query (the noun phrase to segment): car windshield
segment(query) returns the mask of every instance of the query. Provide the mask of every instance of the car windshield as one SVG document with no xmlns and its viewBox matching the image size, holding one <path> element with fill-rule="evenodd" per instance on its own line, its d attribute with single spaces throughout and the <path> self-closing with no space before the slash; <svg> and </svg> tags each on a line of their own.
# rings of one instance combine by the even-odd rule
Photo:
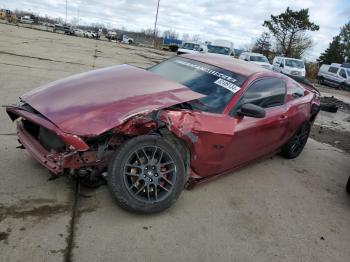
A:
<svg viewBox="0 0 350 262">
<path fill-rule="evenodd" d="M 264 62 L 269 63 L 266 57 L 264 56 L 250 56 L 250 61 L 257 62 Z"/>
<path fill-rule="evenodd" d="M 285 59 L 285 65 L 289 67 L 298 68 L 304 68 L 304 62 L 299 60 L 289 59 Z"/>
<path fill-rule="evenodd" d="M 148 69 L 150 71 L 163 76 L 163 77 L 181 84 L 196 92 L 206 95 L 205 97 L 186 103 L 188 105 L 193 109 L 215 113 L 221 113 L 236 92 L 238 92 L 245 79 L 244 77 L 233 72 L 222 69 L 211 65 L 188 59 L 176 57 L 168 60 Z"/>
<path fill-rule="evenodd" d="M 216 53 L 220 54 L 229 55 L 230 49 L 231 48 L 225 47 L 210 45 L 208 45 L 208 52 L 211 53 Z"/>
<path fill-rule="evenodd" d="M 200 48 L 199 44 L 189 43 L 185 43 L 182 48 L 190 50 L 194 50 L 198 51 Z"/>
</svg>

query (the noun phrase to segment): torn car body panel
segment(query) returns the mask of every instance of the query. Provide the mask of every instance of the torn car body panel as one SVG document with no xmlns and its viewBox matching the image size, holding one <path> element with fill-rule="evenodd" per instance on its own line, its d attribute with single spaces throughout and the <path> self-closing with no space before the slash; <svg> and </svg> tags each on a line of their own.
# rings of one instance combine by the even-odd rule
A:
<svg viewBox="0 0 350 262">
<path fill-rule="evenodd" d="M 192 176 L 197 177 L 199 176 L 195 174 L 200 174 L 200 177 L 208 177 L 219 173 L 226 170 L 226 165 L 223 165 L 223 160 L 232 141 L 237 120 L 226 115 L 221 115 L 206 113 L 195 111 L 178 111 L 164 110 L 160 117 L 161 120 L 166 124 L 167 128 L 177 136 L 185 141 L 188 145 L 191 151 L 191 168 L 194 172 Z"/>
</svg>

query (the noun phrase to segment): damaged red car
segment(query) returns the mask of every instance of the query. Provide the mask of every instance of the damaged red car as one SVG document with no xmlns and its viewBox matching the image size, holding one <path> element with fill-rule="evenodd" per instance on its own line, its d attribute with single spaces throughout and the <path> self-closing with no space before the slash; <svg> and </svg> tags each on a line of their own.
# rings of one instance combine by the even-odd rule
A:
<svg viewBox="0 0 350 262">
<path fill-rule="evenodd" d="M 247 62 L 220 55 L 187 54 L 169 59 L 146 70 L 127 65 L 120 65 L 81 74 L 48 84 L 23 95 L 18 105 L 6 107 L 7 113 L 13 121 L 17 120 L 17 133 L 19 142 L 31 155 L 55 176 L 66 174 L 79 178 L 82 183 L 92 184 L 102 176 L 106 179 L 111 192 L 120 206 L 135 212 L 158 212 L 171 206 L 185 188 L 229 172 L 256 159 L 276 153 L 288 158 L 295 158 L 301 153 L 307 141 L 311 126 L 319 111 L 319 93 L 309 85 L 301 84 L 286 76 L 265 69 Z"/>
</svg>

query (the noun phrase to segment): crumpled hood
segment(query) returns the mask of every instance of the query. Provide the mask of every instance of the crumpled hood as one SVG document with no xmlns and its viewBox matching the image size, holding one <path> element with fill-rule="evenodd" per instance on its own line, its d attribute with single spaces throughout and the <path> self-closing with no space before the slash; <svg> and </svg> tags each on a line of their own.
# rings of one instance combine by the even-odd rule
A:
<svg viewBox="0 0 350 262">
<path fill-rule="evenodd" d="M 160 76 L 151 72 L 128 65 L 119 65 L 76 75 L 57 81 L 48 84 L 33 90 L 22 96 L 21 99 L 43 115 L 63 131 L 69 133 L 82 136 L 89 136 L 98 135 L 124 122 L 129 118 L 140 113 L 147 113 L 159 109 L 203 97 L 203 95 L 192 91 L 188 88 L 178 83 L 167 80 Z"/>
</svg>

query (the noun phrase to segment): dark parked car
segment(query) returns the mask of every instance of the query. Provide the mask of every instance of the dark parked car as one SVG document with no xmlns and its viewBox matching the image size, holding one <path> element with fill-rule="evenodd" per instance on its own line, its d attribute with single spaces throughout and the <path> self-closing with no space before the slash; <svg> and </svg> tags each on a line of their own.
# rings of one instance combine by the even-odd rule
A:
<svg viewBox="0 0 350 262">
<path fill-rule="evenodd" d="M 71 27 L 67 26 L 59 25 L 56 24 L 53 29 L 53 32 L 61 32 L 68 35 L 74 35 L 74 31 Z"/>
<path fill-rule="evenodd" d="M 307 141 L 311 126 L 319 110 L 320 98 L 318 91 L 306 85 L 302 85 L 288 77 L 227 56 L 209 54 L 205 55 L 189 54 L 169 59 L 146 70 L 127 65 L 114 66 L 77 75 L 45 85 L 22 96 L 18 105 L 6 107 L 7 112 L 13 121 L 17 119 L 17 132 L 19 141 L 28 152 L 55 176 L 66 174 L 79 177 L 84 183 L 93 182 L 108 170 L 106 178 L 109 187 L 119 205 L 131 211 L 140 212 L 158 212 L 172 205 L 186 186 L 190 186 L 229 172 L 253 160 L 278 152 L 286 158 L 295 158 L 301 153 Z"/>
</svg>

